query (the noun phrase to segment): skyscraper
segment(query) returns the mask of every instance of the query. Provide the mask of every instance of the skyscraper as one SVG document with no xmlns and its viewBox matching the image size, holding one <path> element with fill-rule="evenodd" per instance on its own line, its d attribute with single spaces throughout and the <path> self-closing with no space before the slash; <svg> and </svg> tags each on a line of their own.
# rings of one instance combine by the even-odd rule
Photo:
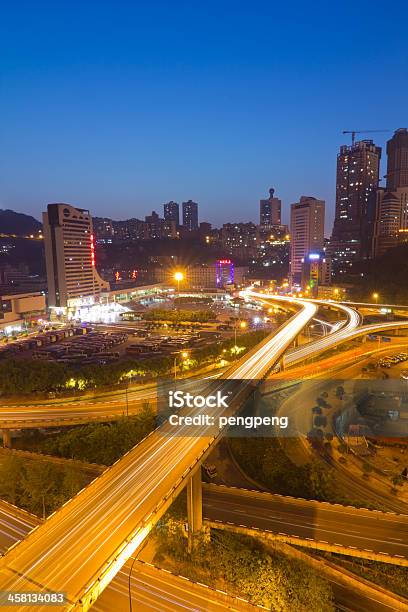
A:
<svg viewBox="0 0 408 612">
<path fill-rule="evenodd" d="M 90 301 L 99 295 L 102 290 L 109 290 L 109 284 L 100 277 L 95 266 L 95 251 L 92 219 L 89 211 L 81 209 L 62 203 L 48 204 L 47 211 L 43 213 L 43 229 L 45 249 L 48 289 L 48 305 L 52 307 L 63 307 L 79 305 L 84 299 Z"/>
<path fill-rule="evenodd" d="M 198 204 L 189 199 L 187 202 L 183 202 L 182 204 L 183 226 L 189 231 L 197 231 L 199 226 L 198 221 Z"/>
<path fill-rule="evenodd" d="M 399 188 L 408 187 L 408 128 L 400 128 L 394 132 L 393 136 L 387 143 L 387 163 L 386 186 L 387 190 L 394 191 Z"/>
<path fill-rule="evenodd" d="M 179 205 L 176 201 L 171 201 L 165 204 L 164 205 L 164 217 L 165 221 L 174 221 L 177 227 L 179 224 Z"/>
<path fill-rule="evenodd" d="M 302 276 L 302 265 L 304 260 L 310 253 L 323 251 L 324 245 L 325 202 L 309 196 L 301 196 L 300 201 L 291 205 L 290 233 L 291 239 L 290 270 L 291 284 L 300 284 Z"/>
<path fill-rule="evenodd" d="M 272 226 L 276 226 L 281 225 L 281 199 L 274 197 L 274 191 L 275 191 L 272 187 L 269 191 L 269 199 L 260 199 L 260 224 L 262 228 L 269 228 Z"/>
<path fill-rule="evenodd" d="M 350 146 L 341 146 L 337 159 L 336 194 L 336 206 L 334 226 L 330 246 L 330 252 L 332 257 L 334 272 L 344 273 L 351 267 L 353 262 L 363 256 L 362 248 L 364 229 L 364 224 L 367 213 L 368 202 L 371 194 L 378 189 L 379 181 L 379 175 L 381 152 L 381 148 L 375 145 L 372 140 L 362 140 Z"/>
<path fill-rule="evenodd" d="M 371 256 L 376 257 L 380 256 L 389 249 L 408 239 L 408 128 L 401 128 L 396 130 L 393 136 L 387 143 L 387 162 L 386 189 L 377 189 L 376 197 L 372 205 L 375 211 L 375 218 L 373 228 Z"/>
</svg>

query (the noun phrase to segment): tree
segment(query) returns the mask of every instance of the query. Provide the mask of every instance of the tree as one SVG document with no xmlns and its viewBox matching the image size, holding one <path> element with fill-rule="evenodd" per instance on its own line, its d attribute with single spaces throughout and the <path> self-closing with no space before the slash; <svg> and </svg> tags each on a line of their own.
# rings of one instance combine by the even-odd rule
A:
<svg viewBox="0 0 408 612">
<path fill-rule="evenodd" d="M 22 458 L 12 455 L 10 455 L 3 458 L 0 464 L 0 496 L 13 504 L 17 505 L 21 490 L 21 477 L 23 462 Z"/>
<path fill-rule="evenodd" d="M 83 488 L 85 480 L 83 473 L 78 465 L 74 464 L 69 464 L 65 466 L 64 475 L 62 486 L 63 492 L 67 497 L 72 498 L 77 492 Z"/>
<path fill-rule="evenodd" d="M 337 398 L 342 399 L 345 393 L 345 390 L 343 386 L 342 385 L 338 385 L 336 388 L 336 397 L 339 397 Z"/>
<path fill-rule="evenodd" d="M 22 480 L 23 493 L 22 498 L 31 511 L 45 518 L 47 513 L 53 509 L 58 501 L 58 491 L 56 484 L 60 479 L 60 471 L 57 467 L 50 463 L 45 461 L 30 461 L 25 464 L 21 478 Z"/>
<path fill-rule="evenodd" d="M 314 460 L 309 466 L 309 477 L 311 490 L 317 499 L 323 499 L 321 500 L 329 499 L 333 493 L 334 480 L 332 470 L 321 463 L 320 461 Z"/>
</svg>

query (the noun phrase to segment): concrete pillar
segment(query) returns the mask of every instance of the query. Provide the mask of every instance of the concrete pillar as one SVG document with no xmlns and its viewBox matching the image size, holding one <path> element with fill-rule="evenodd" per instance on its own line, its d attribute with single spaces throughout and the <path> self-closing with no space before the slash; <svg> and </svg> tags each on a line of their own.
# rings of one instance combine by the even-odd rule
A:
<svg viewBox="0 0 408 612">
<path fill-rule="evenodd" d="M 299 336 L 300 335 L 296 336 L 293 342 L 294 349 L 295 347 L 296 349 L 299 345 Z"/>
<path fill-rule="evenodd" d="M 201 470 L 201 466 L 196 473 L 190 478 L 187 487 L 187 504 L 188 526 L 188 549 L 190 553 L 194 546 L 194 537 L 202 528 L 202 493 Z"/>
<path fill-rule="evenodd" d="M 283 372 L 285 369 L 285 358 L 286 357 L 282 356 L 279 362 L 280 371 Z"/>
<path fill-rule="evenodd" d="M 10 430 L 6 429 L 3 429 L 2 432 L 3 447 L 6 448 L 11 448 L 12 446 L 11 434 Z"/>
<path fill-rule="evenodd" d="M 361 343 L 365 343 L 367 341 L 367 337 L 368 336 L 364 335 L 360 337 L 361 341 Z"/>
</svg>

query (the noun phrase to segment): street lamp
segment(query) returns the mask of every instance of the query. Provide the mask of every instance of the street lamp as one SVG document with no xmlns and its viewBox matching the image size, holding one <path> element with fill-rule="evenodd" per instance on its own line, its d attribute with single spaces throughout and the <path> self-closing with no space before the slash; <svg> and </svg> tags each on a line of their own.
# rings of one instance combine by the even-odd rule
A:
<svg viewBox="0 0 408 612">
<path fill-rule="evenodd" d="M 184 275 L 181 271 L 177 271 L 174 275 L 174 278 L 177 282 L 177 290 L 179 294 L 180 288 L 180 282 L 183 281 L 184 277 Z"/>
<path fill-rule="evenodd" d="M 182 358 L 183 362 L 187 359 L 189 355 L 188 352 L 184 351 L 181 352 L 176 354 L 174 358 L 174 381 L 178 380 L 177 379 L 177 356 L 180 354 Z"/>
<path fill-rule="evenodd" d="M 127 419 L 129 416 L 129 402 L 128 397 L 129 385 L 129 381 L 127 382 L 126 391 L 126 413 Z"/>
<path fill-rule="evenodd" d="M 237 325 L 238 321 L 237 319 L 234 329 L 234 338 L 235 348 L 237 345 Z M 245 329 L 247 326 L 247 325 L 246 321 L 240 321 L 239 325 L 241 329 Z"/>
<path fill-rule="evenodd" d="M 379 294 L 376 292 L 375 291 L 372 295 L 372 297 L 375 301 L 377 305 L 378 304 Z"/>
</svg>

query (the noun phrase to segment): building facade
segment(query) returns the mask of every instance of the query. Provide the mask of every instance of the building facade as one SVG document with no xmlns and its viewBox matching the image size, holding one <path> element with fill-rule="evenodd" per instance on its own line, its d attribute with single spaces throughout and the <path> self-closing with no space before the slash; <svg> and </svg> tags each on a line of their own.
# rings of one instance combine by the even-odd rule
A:
<svg viewBox="0 0 408 612">
<path fill-rule="evenodd" d="M 270 228 L 273 226 L 281 226 L 281 200 L 273 195 L 275 191 L 272 187 L 269 191 L 269 199 L 260 199 L 260 226 L 263 228 Z"/>
<path fill-rule="evenodd" d="M 302 276 L 302 265 L 305 258 L 312 252 L 319 252 L 323 250 L 324 244 L 325 201 L 308 196 L 301 196 L 300 201 L 291 205 L 290 234 L 291 243 L 290 254 L 290 276 L 291 284 L 300 284 Z"/>
<path fill-rule="evenodd" d="M 404 128 L 399 128 L 387 143 L 387 163 L 386 188 L 380 188 L 370 197 L 368 209 L 364 224 L 366 232 L 366 239 L 362 242 L 365 249 L 366 257 L 378 257 L 384 254 L 388 249 L 393 248 L 406 241 L 408 236 L 408 130 Z"/>
<path fill-rule="evenodd" d="M 387 143 L 387 163 L 386 186 L 387 190 L 394 191 L 400 188 L 408 187 L 408 128 L 400 128 L 394 132 L 393 136 Z"/>
<path fill-rule="evenodd" d="M 189 231 L 197 231 L 199 227 L 198 216 L 198 204 L 190 199 L 189 201 L 183 202 L 182 206 L 183 226 Z"/>
<path fill-rule="evenodd" d="M 370 195 L 378 189 L 381 153 L 381 148 L 375 145 L 372 140 L 361 140 L 350 146 L 345 145 L 340 147 L 340 151 L 337 157 L 336 192 L 336 206 L 334 223 L 330 246 L 330 252 L 333 263 L 333 269 L 336 273 L 343 274 L 349 271 L 354 261 L 361 259 L 364 255 L 362 247 L 363 243 L 364 225 L 367 213 Z"/>
<path fill-rule="evenodd" d="M 301 287 L 310 297 L 317 298 L 318 296 L 319 287 L 324 286 L 330 286 L 331 282 L 331 259 L 324 252 L 320 251 L 321 252 L 309 252 L 302 262 L 302 270 Z"/>
<path fill-rule="evenodd" d="M 109 290 L 109 284 L 100 277 L 96 269 L 94 236 L 91 214 L 86 210 L 80 209 L 64 203 L 48 204 L 47 211 L 43 213 L 43 222 L 48 291 L 48 306 L 53 307 L 59 307 L 63 308 L 85 300 L 97 300 L 101 292 Z"/>
<path fill-rule="evenodd" d="M 179 211 L 179 205 L 178 203 L 174 201 L 170 201 L 170 202 L 164 204 L 164 217 L 165 221 L 171 222 L 175 222 L 176 227 L 179 226 L 180 222 Z"/>
</svg>

